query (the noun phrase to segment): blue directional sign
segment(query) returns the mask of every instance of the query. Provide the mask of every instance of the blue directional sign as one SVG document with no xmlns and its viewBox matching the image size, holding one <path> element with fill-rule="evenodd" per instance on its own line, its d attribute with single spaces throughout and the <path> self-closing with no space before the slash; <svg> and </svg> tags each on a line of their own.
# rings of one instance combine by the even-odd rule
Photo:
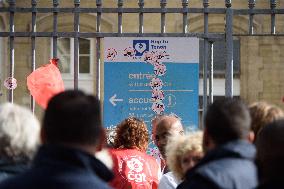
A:
<svg viewBox="0 0 284 189">
<path fill-rule="evenodd" d="M 156 114 L 152 109 L 153 102 L 152 95 L 153 90 L 150 85 L 151 80 L 158 77 L 163 83 L 162 90 L 164 94 L 163 103 L 165 107 L 164 113 L 168 114 L 173 113 L 180 117 L 184 126 L 188 129 L 196 129 L 198 126 L 198 96 L 199 74 L 199 64 L 198 39 L 166 38 L 125 38 L 121 39 L 117 38 L 105 39 L 104 83 L 104 125 L 109 128 L 115 126 L 127 117 L 132 116 L 142 119 L 146 122 L 151 131 L 151 120 Z M 146 52 L 152 52 L 156 53 L 162 52 L 168 56 L 162 63 L 166 69 L 166 73 L 162 75 L 157 76 L 154 71 L 154 67 L 145 61 Z"/>
</svg>

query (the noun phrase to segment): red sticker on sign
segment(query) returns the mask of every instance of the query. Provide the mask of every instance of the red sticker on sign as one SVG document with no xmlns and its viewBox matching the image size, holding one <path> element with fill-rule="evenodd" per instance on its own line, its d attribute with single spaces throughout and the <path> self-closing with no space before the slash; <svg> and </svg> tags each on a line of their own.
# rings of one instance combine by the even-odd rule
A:
<svg viewBox="0 0 284 189">
<path fill-rule="evenodd" d="M 163 85 L 163 83 L 161 79 L 159 78 L 153 78 L 150 83 L 151 88 L 154 89 L 161 89 Z"/>
<path fill-rule="evenodd" d="M 153 103 L 152 106 L 152 110 L 157 114 L 162 114 L 163 113 L 165 109 L 165 105 L 160 101 L 157 101 Z"/>
<path fill-rule="evenodd" d="M 164 64 L 160 63 L 156 63 L 154 66 L 154 74 L 158 76 L 162 76 L 165 75 L 166 71 L 166 66 Z"/>
<path fill-rule="evenodd" d="M 5 87 L 10 90 L 14 90 L 17 86 L 17 80 L 16 79 L 12 77 L 7 77 L 9 78 L 5 79 L 4 84 Z"/>
</svg>

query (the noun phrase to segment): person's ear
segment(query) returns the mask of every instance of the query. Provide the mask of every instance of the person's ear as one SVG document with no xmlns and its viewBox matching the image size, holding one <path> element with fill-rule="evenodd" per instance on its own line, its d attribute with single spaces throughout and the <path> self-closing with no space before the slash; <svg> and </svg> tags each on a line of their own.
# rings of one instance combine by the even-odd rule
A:
<svg viewBox="0 0 284 189">
<path fill-rule="evenodd" d="M 46 134 L 43 128 L 41 128 L 40 133 L 40 140 L 42 144 L 45 144 L 46 142 Z"/>
<path fill-rule="evenodd" d="M 205 127 L 203 133 L 203 140 L 202 141 L 203 151 L 205 151 L 206 153 L 207 149 L 207 148 L 209 144 L 207 143 L 209 143 L 208 139 L 208 135 L 207 130 Z"/>
<path fill-rule="evenodd" d="M 157 145 L 156 142 L 154 134 L 151 134 L 151 139 L 155 145 Z"/>
<path fill-rule="evenodd" d="M 253 131 L 250 131 L 247 137 L 247 139 L 250 143 L 254 143 L 255 139 L 255 135 Z"/>
<path fill-rule="evenodd" d="M 212 149 L 215 148 L 215 144 L 214 142 L 208 133 L 207 129 L 205 128 L 204 127 L 203 138 L 203 148 L 204 152 L 208 152 L 207 151 Z"/>
<path fill-rule="evenodd" d="M 101 135 L 99 137 L 98 145 L 96 147 L 96 151 L 101 151 L 102 149 L 107 147 L 107 139 L 106 132 L 105 128 L 101 128 Z"/>
</svg>

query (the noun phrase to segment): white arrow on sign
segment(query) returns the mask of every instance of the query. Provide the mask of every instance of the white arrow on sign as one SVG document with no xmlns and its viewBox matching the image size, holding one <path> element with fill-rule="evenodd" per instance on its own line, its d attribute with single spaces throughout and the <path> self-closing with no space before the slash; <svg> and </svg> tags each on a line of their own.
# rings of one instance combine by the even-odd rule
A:
<svg viewBox="0 0 284 189">
<path fill-rule="evenodd" d="M 123 99 L 116 99 L 116 95 L 117 96 L 115 93 L 109 100 L 112 105 L 115 106 L 116 106 L 116 103 L 114 102 L 123 101 Z"/>
</svg>

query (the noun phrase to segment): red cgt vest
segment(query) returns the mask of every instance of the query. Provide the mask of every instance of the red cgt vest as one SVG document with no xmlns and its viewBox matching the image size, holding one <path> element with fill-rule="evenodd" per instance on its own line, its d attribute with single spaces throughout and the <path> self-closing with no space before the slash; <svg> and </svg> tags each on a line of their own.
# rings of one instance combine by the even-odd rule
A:
<svg viewBox="0 0 284 189">
<path fill-rule="evenodd" d="M 135 149 L 113 149 L 109 151 L 112 155 L 114 166 L 113 170 L 115 177 L 110 184 L 113 188 L 118 189 L 158 189 L 158 180 L 159 174 L 160 169 L 155 159 L 147 154 L 142 152 Z"/>
</svg>

